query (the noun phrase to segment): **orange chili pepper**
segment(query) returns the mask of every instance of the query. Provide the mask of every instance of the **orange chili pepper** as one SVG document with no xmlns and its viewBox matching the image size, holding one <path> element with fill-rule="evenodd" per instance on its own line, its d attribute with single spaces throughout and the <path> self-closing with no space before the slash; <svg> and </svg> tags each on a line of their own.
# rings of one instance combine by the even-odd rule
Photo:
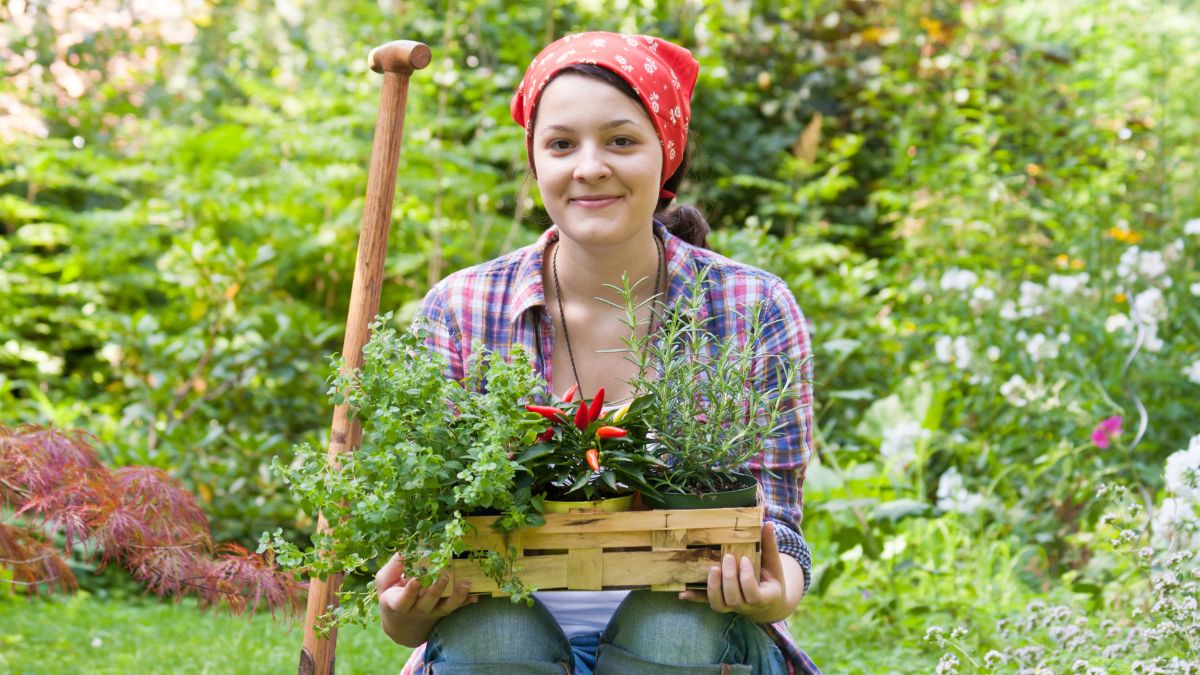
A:
<svg viewBox="0 0 1200 675">
<path fill-rule="evenodd" d="M 619 427 L 611 426 L 602 426 L 597 431 L 597 436 L 601 439 L 621 438 L 628 435 L 628 431 Z"/>
<path fill-rule="evenodd" d="M 556 407 L 528 404 L 525 407 L 528 411 L 537 413 L 550 420 L 558 420 L 565 419 L 565 416 L 563 412 Z"/>
<path fill-rule="evenodd" d="M 599 463 L 598 452 L 597 448 L 589 448 L 585 454 L 586 461 L 589 467 L 594 471 L 599 471 L 601 468 Z"/>
</svg>

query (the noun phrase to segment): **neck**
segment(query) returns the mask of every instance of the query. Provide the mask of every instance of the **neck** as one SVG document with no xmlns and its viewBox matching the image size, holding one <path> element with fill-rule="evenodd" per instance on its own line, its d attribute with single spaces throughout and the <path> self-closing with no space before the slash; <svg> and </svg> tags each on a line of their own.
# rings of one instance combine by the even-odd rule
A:
<svg viewBox="0 0 1200 675">
<path fill-rule="evenodd" d="M 558 285 L 552 284 L 546 287 L 568 304 L 585 301 L 591 304 L 597 297 L 622 305 L 620 293 L 612 287 L 621 288 L 623 275 L 627 277 L 631 286 L 636 285 L 633 297 L 638 304 L 653 295 L 659 272 L 659 245 L 651 229 L 645 235 L 629 241 L 625 245 L 598 250 L 584 247 L 561 235 L 555 246 L 547 250 L 550 256 L 557 256 Z M 553 257 L 546 262 L 553 264 Z"/>
</svg>

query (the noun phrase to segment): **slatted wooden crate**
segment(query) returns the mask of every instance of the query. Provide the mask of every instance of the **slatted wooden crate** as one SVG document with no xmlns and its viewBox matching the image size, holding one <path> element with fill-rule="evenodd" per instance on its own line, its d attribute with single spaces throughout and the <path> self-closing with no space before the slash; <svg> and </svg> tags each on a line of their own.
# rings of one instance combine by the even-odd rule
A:
<svg viewBox="0 0 1200 675">
<path fill-rule="evenodd" d="M 519 551 L 517 576 L 527 585 L 542 590 L 564 589 L 577 590 L 624 589 L 646 588 L 665 591 L 683 590 L 687 585 L 705 586 L 710 566 L 719 565 L 724 553 L 750 557 L 757 574 L 763 514 L 761 506 L 750 507 L 688 510 L 657 510 L 605 513 L 546 514 L 546 524 L 501 535 L 492 528 L 497 516 L 469 517 L 476 530 L 467 547 L 479 550 L 500 550 L 511 545 Z M 496 585 L 469 559 L 453 560 L 446 595 L 458 581 L 470 581 L 472 594 L 498 594 Z"/>
</svg>

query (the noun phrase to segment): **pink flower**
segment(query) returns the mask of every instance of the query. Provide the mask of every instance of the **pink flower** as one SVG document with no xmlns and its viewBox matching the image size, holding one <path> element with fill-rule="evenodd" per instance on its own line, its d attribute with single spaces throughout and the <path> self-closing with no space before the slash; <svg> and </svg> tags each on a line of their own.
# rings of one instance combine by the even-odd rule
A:
<svg viewBox="0 0 1200 675">
<path fill-rule="evenodd" d="M 1108 448 L 1111 440 L 1116 438 L 1120 435 L 1123 418 L 1120 416 L 1113 416 L 1103 420 L 1096 426 L 1091 435 L 1092 442 L 1099 448 L 1104 449 Z"/>
</svg>

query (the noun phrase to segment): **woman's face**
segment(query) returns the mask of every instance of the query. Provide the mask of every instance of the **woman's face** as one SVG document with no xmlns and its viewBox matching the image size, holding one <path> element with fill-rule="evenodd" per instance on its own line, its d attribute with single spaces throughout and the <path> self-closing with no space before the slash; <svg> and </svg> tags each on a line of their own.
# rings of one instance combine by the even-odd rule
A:
<svg viewBox="0 0 1200 675">
<path fill-rule="evenodd" d="M 564 235 L 581 244 L 600 247 L 618 246 L 648 232 L 658 200 L 662 161 L 661 148 L 654 126 L 641 105 L 617 89 L 596 79 L 574 74 L 564 74 L 547 85 L 541 94 L 534 131 L 533 154 L 538 186 L 548 213 Z"/>
</svg>

